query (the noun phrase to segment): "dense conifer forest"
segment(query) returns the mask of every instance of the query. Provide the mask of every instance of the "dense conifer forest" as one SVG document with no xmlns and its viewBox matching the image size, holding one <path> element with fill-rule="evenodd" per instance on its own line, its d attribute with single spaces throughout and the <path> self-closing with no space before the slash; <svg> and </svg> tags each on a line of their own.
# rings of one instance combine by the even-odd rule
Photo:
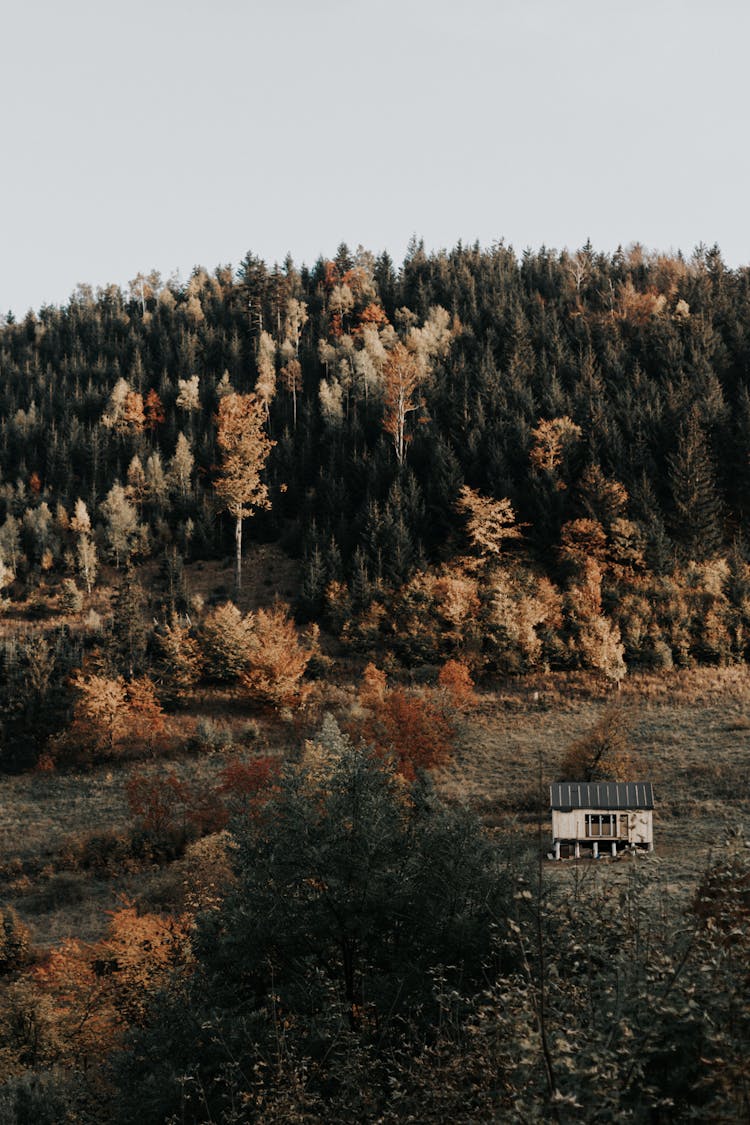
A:
<svg viewBox="0 0 750 1125">
<path fill-rule="evenodd" d="M 67 304 L 0 319 L 0 779 L 23 809 L 0 860 L 0 1123 L 352 1121 L 742 1121 L 749 1111 L 748 846 L 734 827 L 719 857 L 685 878 L 679 905 L 665 910 L 658 868 L 643 860 L 605 876 L 549 874 L 541 822 L 546 781 L 621 779 L 650 764 L 628 734 L 636 712 L 606 707 L 635 681 L 652 686 L 715 670 L 743 684 L 750 643 L 750 268 L 727 269 L 716 246 L 685 257 L 628 250 L 518 253 L 503 243 L 429 253 L 414 239 L 402 264 L 342 244 L 331 260 L 271 267 L 249 252 L 238 268 L 195 269 L 187 282 L 140 273 L 126 289 L 78 287 Z M 560 707 L 556 680 L 581 693 L 589 726 L 516 769 L 506 747 L 503 798 L 465 800 L 461 781 L 481 740 Z M 722 823 L 747 812 L 745 754 L 685 779 Z M 40 811 L 72 791 L 106 812 L 91 826 L 80 809 L 59 833 Z M 54 918 L 89 900 L 101 904 L 96 921 L 74 921 L 61 937 Z M 675 827 L 693 806 L 671 799 Z"/>
<path fill-rule="evenodd" d="M 185 285 L 139 275 L 128 291 L 78 289 L 64 308 L 44 308 L 16 323 L 10 314 L 0 334 L 2 507 L 0 541 L 6 583 L 19 578 L 31 585 L 59 574 L 89 583 L 70 522 L 79 499 L 101 540 L 98 558 L 118 564 L 152 557 L 179 569 L 181 561 L 231 554 L 232 522 L 217 503 L 217 410 L 222 396 L 254 393 L 263 407 L 265 433 L 274 443 L 263 472 L 270 506 L 255 515 L 250 535 L 278 543 L 304 565 L 295 611 L 365 648 L 374 635 L 410 661 L 477 646 L 484 666 L 501 670 L 545 662 L 554 667 L 617 663 L 616 654 L 589 652 L 568 591 L 582 586 L 619 633 L 628 666 L 744 659 L 746 647 L 748 579 L 745 560 L 748 513 L 750 402 L 748 391 L 750 270 L 727 270 L 717 249 L 699 248 L 690 259 L 645 254 L 638 246 L 608 257 L 587 246 L 575 254 L 464 247 L 429 255 L 415 242 L 400 270 L 387 257 L 340 247 L 335 258 L 297 271 L 291 260 L 273 269 L 249 254 L 238 269 L 196 270 Z M 446 611 L 434 576 L 461 573 L 460 559 L 470 552 L 464 486 L 476 497 L 505 502 L 514 567 L 480 594 L 480 636 L 421 637 L 404 653 L 404 622 Z M 526 637 L 517 635 L 519 614 L 527 622 Z"/>
</svg>

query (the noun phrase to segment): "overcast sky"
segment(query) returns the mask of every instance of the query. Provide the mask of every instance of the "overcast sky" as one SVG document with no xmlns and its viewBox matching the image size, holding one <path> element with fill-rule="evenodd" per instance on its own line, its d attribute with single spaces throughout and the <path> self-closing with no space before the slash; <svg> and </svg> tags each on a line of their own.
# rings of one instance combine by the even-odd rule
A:
<svg viewBox="0 0 750 1125">
<path fill-rule="evenodd" d="M 341 240 L 401 259 L 411 234 L 423 237 L 428 248 L 450 247 L 460 239 L 487 245 L 503 237 L 517 247 L 580 247 L 589 236 L 598 250 L 639 241 L 651 248 L 691 251 L 700 242 L 718 242 L 729 265 L 750 264 L 750 147 L 748 143 L 750 4 L 736 0 L 377 0 L 0 0 L 0 87 L 2 155 L 0 174 L 0 312 L 65 301 L 78 282 L 124 284 L 141 269 L 189 275 L 193 265 L 237 264 L 249 248 L 272 263 L 290 252 L 298 264 L 333 254 Z"/>
</svg>

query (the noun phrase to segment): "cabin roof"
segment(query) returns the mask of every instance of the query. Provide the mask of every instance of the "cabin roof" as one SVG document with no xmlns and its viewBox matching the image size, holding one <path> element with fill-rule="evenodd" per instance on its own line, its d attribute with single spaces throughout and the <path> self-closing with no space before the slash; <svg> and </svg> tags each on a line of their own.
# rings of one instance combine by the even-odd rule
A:
<svg viewBox="0 0 750 1125">
<path fill-rule="evenodd" d="M 652 784 L 648 782 L 601 782 L 595 783 L 561 782 L 550 785 L 550 800 L 551 808 L 556 810 L 571 809 L 604 809 L 608 810 L 627 809 L 654 809 Z"/>
</svg>

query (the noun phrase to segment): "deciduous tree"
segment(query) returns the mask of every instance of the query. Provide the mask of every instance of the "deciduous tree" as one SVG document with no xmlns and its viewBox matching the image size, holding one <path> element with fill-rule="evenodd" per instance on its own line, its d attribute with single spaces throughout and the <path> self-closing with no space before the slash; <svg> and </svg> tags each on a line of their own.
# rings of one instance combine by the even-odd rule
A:
<svg viewBox="0 0 750 1125">
<path fill-rule="evenodd" d="M 247 655 L 247 665 L 240 675 L 242 684 L 254 698 L 277 707 L 300 703 L 306 695 L 301 681 L 314 649 L 302 644 L 287 606 L 279 603 L 269 610 L 260 609 L 252 616 L 249 648 Z"/>
<path fill-rule="evenodd" d="M 261 508 L 269 507 L 266 484 L 261 481 L 261 473 L 274 442 L 268 437 L 263 428 L 265 416 L 263 405 L 255 395 L 228 394 L 219 402 L 217 442 L 222 455 L 220 470 L 215 480 L 215 489 L 221 505 L 235 519 L 235 583 L 237 591 L 241 590 L 242 567 L 242 521 Z"/>
<path fill-rule="evenodd" d="M 457 506 L 460 512 L 466 516 L 468 534 L 473 546 L 483 555 L 492 558 L 498 558 L 505 543 L 509 540 L 521 538 L 522 532 L 511 503 L 507 498 L 497 500 L 483 496 L 465 484 L 460 491 Z"/>
</svg>

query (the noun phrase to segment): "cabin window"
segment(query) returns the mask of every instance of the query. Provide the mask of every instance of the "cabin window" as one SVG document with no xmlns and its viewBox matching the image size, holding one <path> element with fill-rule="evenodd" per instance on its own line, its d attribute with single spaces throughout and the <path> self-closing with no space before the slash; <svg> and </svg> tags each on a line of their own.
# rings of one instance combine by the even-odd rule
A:
<svg viewBox="0 0 750 1125">
<path fill-rule="evenodd" d="M 586 814 L 586 835 L 591 838 L 602 837 L 612 837 L 617 835 L 617 815 L 608 813 L 598 814 Z"/>
</svg>

